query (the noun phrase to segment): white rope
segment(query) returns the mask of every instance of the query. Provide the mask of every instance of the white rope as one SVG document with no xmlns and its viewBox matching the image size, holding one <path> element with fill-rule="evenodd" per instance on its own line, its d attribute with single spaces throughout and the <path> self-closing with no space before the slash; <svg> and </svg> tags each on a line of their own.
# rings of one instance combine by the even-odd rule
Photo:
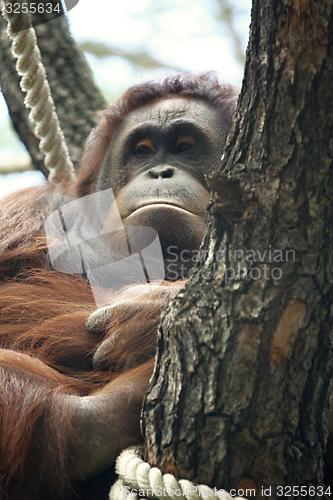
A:
<svg viewBox="0 0 333 500">
<path fill-rule="evenodd" d="M 110 500 L 136 500 L 138 497 L 136 491 L 140 492 L 140 500 L 143 494 L 147 498 L 152 498 L 174 500 L 242 500 L 241 497 L 233 497 L 224 490 L 213 489 L 205 485 L 199 485 L 187 480 L 178 480 L 171 474 L 162 474 L 158 468 L 152 467 L 140 458 L 141 448 L 134 447 L 124 450 L 117 459 L 116 464 L 116 472 L 119 477 L 118 481 L 112 486 L 109 497 Z"/>
<path fill-rule="evenodd" d="M 74 179 L 74 170 L 55 108 L 42 59 L 38 45 L 35 31 L 33 27 L 19 31 L 14 31 L 20 18 L 6 13 L 4 0 L 0 0 L 0 8 L 8 23 L 7 32 L 12 42 L 12 52 L 16 59 L 16 69 L 21 78 L 20 85 L 22 90 L 26 93 L 25 106 L 31 110 L 29 116 L 36 136 L 40 141 L 39 147 L 45 158 L 44 163 L 49 173 L 49 180 L 58 185 L 62 185 Z"/>
</svg>

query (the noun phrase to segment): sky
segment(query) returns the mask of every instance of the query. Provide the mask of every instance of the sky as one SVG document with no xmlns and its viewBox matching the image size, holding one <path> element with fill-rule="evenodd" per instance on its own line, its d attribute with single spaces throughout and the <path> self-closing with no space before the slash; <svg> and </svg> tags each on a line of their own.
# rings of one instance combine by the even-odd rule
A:
<svg viewBox="0 0 333 500">
<path fill-rule="evenodd" d="M 75 40 L 79 42 L 96 41 L 130 51 L 144 50 L 165 65 L 195 72 L 213 70 L 217 72 L 221 80 L 241 86 L 243 71 L 242 65 L 237 61 L 228 31 L 218 18 L 219 10 L 219 0 L 198 0 L 190 2 L 186 0 L 142 0 L 138 1 L 128 0 L 100 0 L 96 2 L 81 0 L 68 14 L 71 30 Z M 88 60 L 91 66 L 97 83 L 108 99 L 120 93 L 129 85 L 152 78 L 159 78 L 166 73 L 166 69 L 155 71 L 139 69 L 120 57 L 110 57 L 103 59 L 88 55 Z M 26 163 L 28 159 L 26 151 L 11 131 L 4 101 L 0 94 L 0 165 Z M 43 177 L 39 172 L 24 172 L 26 173 L 0 175 L 0 197 L 20 188 L 42 183 Z M 228 0 L 236 6 L 235 26 L 240 36 L 244 50 L 247 43 L 249 27 L 251 0 Z"/>
</svg>

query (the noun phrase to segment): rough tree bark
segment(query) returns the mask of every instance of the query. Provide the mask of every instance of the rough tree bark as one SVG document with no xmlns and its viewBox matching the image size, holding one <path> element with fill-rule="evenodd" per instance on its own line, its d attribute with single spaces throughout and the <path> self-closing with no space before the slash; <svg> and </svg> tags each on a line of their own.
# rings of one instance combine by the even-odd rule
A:
<svg viewBox="0 0 333 500">
<path fill-rule="evenodd" d="M 77 165 L 85 141 L 89 133 L 98 120 L 98 111 L 104 108 L 106 103 L 100 91 L 94 81 L 90 68 L 83 55 L 70 34 L 68 22 L 65 15 L 35 27 L 42 58 L 46 69 L 53 98 L 73 163 Z M 43 162 L 42 156 L 38 148 L 38 142 L 32 131 L 31 123 L 24 105 L 24 96 L 19 85 L 19 80 L 15 67 L 15 61 L 10 50 L 10 41 L 7 35 L 5 19 L 0 15 L 0 83 L 3 94 L 6 101 L 13 126 L 20 139 L 27 149 L 32 161 L 33 166 L 47 175 Z M 57 4 L 59 0 L 52 0 Z"/>
<path fill-rule="evenodd" d="M 189 284 L 163 318 L 159 337 L 156 367 L 144 411 L 144 426 L 146 434 L 146 454 L 149 462 L 160 466 L 163 471 L 225 489 L 245 486 L 256 487 L 257 498 L 264 498 L 260 486 L 273 486 L 270 498 L 280 498 L 276 485 L 322 485 L 328 397 L 333 371 L 332 342 L 332 242 L 333 74 L 333 0 L 254 0 L 245 74 L 236 123 L 229 139 L 219 172 L 211 180 L 213 193 L 209 211 L 209 229 L 202 246 L 201 258 Z M 320 497 L 320 491 L 306 490 L 308 497 Z"/>
</svg>

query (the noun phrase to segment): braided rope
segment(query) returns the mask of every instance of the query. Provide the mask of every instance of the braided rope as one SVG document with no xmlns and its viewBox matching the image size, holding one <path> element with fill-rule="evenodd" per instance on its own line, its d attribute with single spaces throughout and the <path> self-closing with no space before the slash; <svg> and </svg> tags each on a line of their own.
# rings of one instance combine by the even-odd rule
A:
<svg viewBox="0 0 333 500">
<path fill-rule="evenodd" d="M 62 185 L 74 179 L 74 168 L 68 150 L 55 108 L 45 70 L 38 45 L 35 31 L 33 27 L 19 31 L 15 31 L 19 18 L 18 14 L 13 16 L 6 13 L 4 0 L 0 0 L 0 7 L 7 20 L 7 31 L 12 43 L 12 52 L 16 59 L 16 69 L 21 78 L 20 85 L 22 90 L 26 93 L 25 106 L 30 109 L 29 118 L 33 125 L 34 134 L 40 141 L 39 147 L 45 158 L 44 160 L 45 166 L 50 173 L 48 179 L 57 185 Z"/>
<path fill-rule="evenodd" d="M 140 500 L 143 494 L 148 498 L 175 500 L 242 500 L 241 497 L 233 497 L 224 490 L 212 489 L 205 485 L 198 485 L 186 480 L 178 480 L 171 474 L 162 474 L 158 468 L 152 467 L 140 457 L 141 452 L 140 448 L 135 447 L 124 450 L 118 457 L 116 463 L 116 471 L 119 477 L 118 481 L 112 486 L 109 497 L 110 500 L 137 500 L 136 490 L 140 490 Z"/>
</svg>

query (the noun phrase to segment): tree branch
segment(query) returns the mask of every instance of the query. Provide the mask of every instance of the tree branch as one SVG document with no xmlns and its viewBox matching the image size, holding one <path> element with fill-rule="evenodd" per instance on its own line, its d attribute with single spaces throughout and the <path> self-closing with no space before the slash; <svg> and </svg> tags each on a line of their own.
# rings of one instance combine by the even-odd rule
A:
<svg viewBox="0 0 333 500">
<path fill-rule="evenodd" d="M 333 321 L 331 304 L 333 299 L 331 243 L 333 239 L 331 195 L 332 191 L 333 67 L 333 0 L 314 2 L 254 0 L 248 56 L 236 122 L 223 157 L 220 174 L 214 178 L 209 228 L 202 247 L 201 258 L 189 284 L 162 319 L 155 373 L 145 406 L 146 451 L 149 462 L 181 477 L 228 489 L 250 483 L 256 490 L 258 498 L 264 498 L 261 486 L 273 486 L 271 498 L 279 498 L 276 487 L 280 485 L 322 485 L 328 395 L 333 373 L 332 339 Z"/>
<path fill-rule="evenodd" d="M 66 16 L 61 16 L 49 22 L 37 26 L 36 31 L 39 45 L 51 88 L 52 94 L 73 163 L 77 165 L 86 138 L 97 121 L 97 111 L 105 107 L 105 101 L 95 83 L 90 69 L 84 57 L 71 37 Z M 15 67 L 15 62 L 10 50 L 10 42 L 6 32 L 6 24 L 4 18 L 0 15 L 0 77 L 1 89 L 5 98 L 14 129 L 30 154 L 34 167 L 47 175 L 38 146 L 38 142 L 33 133 L 26 109 L 24 105 L 24 96 L 19 85 L 19 80 Z"/>
</svg>

